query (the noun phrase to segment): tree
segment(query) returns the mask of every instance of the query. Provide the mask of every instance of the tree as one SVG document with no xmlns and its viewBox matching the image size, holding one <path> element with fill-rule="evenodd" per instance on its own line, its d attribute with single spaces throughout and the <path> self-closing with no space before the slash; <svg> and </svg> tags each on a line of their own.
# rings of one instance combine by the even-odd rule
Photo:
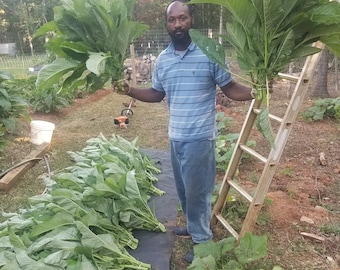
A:
<svg viewBox="0 0 340 270">
<path fill-rule="evenodd" d="M 143 23 L 148 25 L 150 29 L 164 29 L 164 10 L 166 6 L 165 2 L 161 0 L 136 0 L 135 6 L 133 14 L 133 18 L 137 21 L 143 22 Z"/>
<path fill-rule="evenodd" d="M 326 98 L 330 97 L 330 95 L 328 91 L 328 61 L 330 54 L 327 48 L 326 46 L 322 51 L 317 71 L 317 79 L 314 90 L 313 89 L 312 95 L 313 97 Z"/>
<path fill-rule="evenodd" d="M 150 29 L 159 29 L 164 30 L 164 26 L 165 22 L 164 17 L 164 13 L 169 1 L 161 0 L 136 0 L 135 8 L 133 16 L 136 20 L 144 23 L 148 25 Z M 209 29 L 207 28 L 218 29 L 219 25 L 220 7 L 210 4 L 196 4 L 195 7 L 195 28 L 200 29 Z"/>
<path fill-rule="evenodd" d="M 32 37 L 39 27 L 45 23 L 45 22 L 53 19 L 53 7 L 57 5 L 61 0 L 48 0 L 50 1 L 42 0 L 0 0 L 0 12 L 2 19 L 0 22 L 0 36 L 2 37 L 1 42 L 15 42 L 20 47 L 20 51 L 24 53 L 28 51 L 32 54 L 34 54 L 34 46 L 40 46 L 44 43 L 41 40 L 37 39 L 33 41 Z"/>
</svg>

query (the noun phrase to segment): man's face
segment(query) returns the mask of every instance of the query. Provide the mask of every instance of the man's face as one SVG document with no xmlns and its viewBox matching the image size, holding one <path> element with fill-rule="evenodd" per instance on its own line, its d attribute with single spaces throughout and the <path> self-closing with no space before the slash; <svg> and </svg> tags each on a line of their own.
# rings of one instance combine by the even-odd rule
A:
<svg viewBox="0 0 340 270">
<path fill-rule="evenodd" d="M 166 28 L 171 38 L 174 43 L 181 43 L 185 44 L 189 39 L 190 41 L 189 30 L 192 25 L 192 17 L 190 16 L 189 9 L 186 5 L 180 2 L 174 2 L 167 8 L 166 19 L 167 19 L 166 24 Z"/>
</svg>

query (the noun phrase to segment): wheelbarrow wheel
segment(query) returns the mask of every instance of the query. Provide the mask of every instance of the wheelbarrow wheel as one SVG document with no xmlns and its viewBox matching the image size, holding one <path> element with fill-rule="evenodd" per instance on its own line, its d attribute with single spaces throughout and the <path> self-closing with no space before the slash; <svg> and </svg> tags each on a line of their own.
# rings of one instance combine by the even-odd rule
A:
<svg viewBox="0 0 340 270">
<path fill-rule="evenodd" d="M 128 116 L 126 117 L 131 116 L 133 115 L 133 111 L 131 109 L 127 108 L 125 110 L 124 108 L 121 112 L 122 117 L 123 116 Z"/>
</svg>

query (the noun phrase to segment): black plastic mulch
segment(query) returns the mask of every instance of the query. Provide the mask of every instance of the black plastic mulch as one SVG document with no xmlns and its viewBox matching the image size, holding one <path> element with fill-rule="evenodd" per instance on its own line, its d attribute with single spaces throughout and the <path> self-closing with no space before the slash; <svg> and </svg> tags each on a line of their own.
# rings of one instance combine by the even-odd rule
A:
<svg viewBox="0 0 340 270">
<path fill-rule="evenodd" d="M 143 149 L 142 151 L 149 155 L 152 160 L 157 163 L 157 167 L 161 169 L 161 174 L 157 175 L 159 182 L 155 185 L 166 193 L 161 197 L 156 196 L 151 199 L 149 204 L 151 209 L 155 209 L 156 218 L 165 226 L 167 231 L 165 233 L 142 231 L 134 231 L 133 234 L 139 240 L 139 244 L 137 250 L 129 250 L 129 253 L 137 259 L 145 263 L 151 264 L 153 270 L 166 270 L 170 269 L 170 260 L 174 242 L 174 237 L 172 233 L 172 229 L 176 225 L 176 221 L 178 213 L 178 199 L 174 182 L 170 158 L 170 153 L 164 151 L 148 149 Z"/>
</svg>

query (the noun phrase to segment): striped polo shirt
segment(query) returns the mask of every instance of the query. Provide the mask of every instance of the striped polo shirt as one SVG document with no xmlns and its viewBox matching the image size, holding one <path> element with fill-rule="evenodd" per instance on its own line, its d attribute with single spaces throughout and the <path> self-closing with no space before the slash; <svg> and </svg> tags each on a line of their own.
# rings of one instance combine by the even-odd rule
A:
<svg viewBox="0 0 340 270">
<path fill-rule="evenodd" d="M 189 141 L 209 139 L 215 139 L 216 135 L 215 109 L 216 101 L 216 85 L 222 87 L 229 83 L 232 79 L 230 74 L 223 69 L 217 64 L 213 62 L 192 42 L 185 52 L 176 52 L 172 42 L 157 58 L 153 76 L 152 87 L 156 90 L 165 92 L 169 111 L 169 120 L 168 131 L 170 140 L 181 141 Z"/>
</svg>

